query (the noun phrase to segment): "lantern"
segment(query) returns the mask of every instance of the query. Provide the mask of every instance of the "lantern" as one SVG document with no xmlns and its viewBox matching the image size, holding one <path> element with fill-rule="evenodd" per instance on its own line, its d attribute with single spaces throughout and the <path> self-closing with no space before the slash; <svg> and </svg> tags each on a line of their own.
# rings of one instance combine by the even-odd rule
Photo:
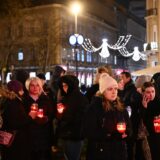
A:
<svg viewBox="0 0 160 160">
<path fill-rule="evenodd" d="M 117 129 L 119 133 L 125 133 L 126 129 L 126 123 L 124 122 L 121 122 L 117 123 Z"/>
<path fill-rule="evenodd" d="M 33 112 L 37 112 L 38 110 L 38 104 L 34 103 L 31 105 L 31 111 Z"/>
<path fill-rule="evenodd" d="M 65 108 L 63 104 L 62 103 L 58 103 L 57 106 L 57 110 L 59 114 L 62 114 Z"/>
<path fill-rule="evenodd" d="M 153 123 L 155 132 L 158 133 L 160 133 L 160 116 L 155 116 L 157 117 L 154 117 Z"/>
<path fill-rule="evenodd" d="M 43 109 L 38 109 L 37 117 L 42 118 L 44 117 L 44 114 Z"/>
</svg>

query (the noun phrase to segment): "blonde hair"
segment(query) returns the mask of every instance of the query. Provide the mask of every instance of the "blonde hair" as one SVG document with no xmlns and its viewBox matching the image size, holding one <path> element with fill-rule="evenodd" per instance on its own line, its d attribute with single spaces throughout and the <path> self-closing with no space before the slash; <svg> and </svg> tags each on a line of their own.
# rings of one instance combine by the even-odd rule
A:
<svg viewBox="0 0 160 160">
<path fill-rule="evenodd" d="M 40 95 L 42 93 L 46 94 L 45 93 L 43 89 L 43 85 L 41 80 L 39 79 L 41 78 L 35 77 L 30 77 L 32 78 L 28 78 L 25 83 L 25 86 L 28 91 L 29 91 L 30 84 L 32 81 L 36 81 L 38 84 L 40 88 Z"/>
</svg>

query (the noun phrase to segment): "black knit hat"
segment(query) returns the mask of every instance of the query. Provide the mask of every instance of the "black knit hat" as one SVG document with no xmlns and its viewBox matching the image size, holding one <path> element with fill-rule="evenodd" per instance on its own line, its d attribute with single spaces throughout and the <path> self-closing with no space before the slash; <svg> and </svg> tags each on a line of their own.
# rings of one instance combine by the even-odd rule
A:
<svg viewBox="0 0 160 160">
<path fill-rule="evenodd" d="M 40 73 L 36 75 L 38 76 L 37 77 L 43 80 L 46 80 L 45 74 L 41 73 Z"/>
<path fill-rule="evenodd" d="M 17 95 L 19 91 L 22 90 L 23 90 L 23 86 L 22 83 L 16 80 L 11 80 L 13 81 L 8 82 L 7 86 L 8 90 L 15 92 Z"/>
</svg>

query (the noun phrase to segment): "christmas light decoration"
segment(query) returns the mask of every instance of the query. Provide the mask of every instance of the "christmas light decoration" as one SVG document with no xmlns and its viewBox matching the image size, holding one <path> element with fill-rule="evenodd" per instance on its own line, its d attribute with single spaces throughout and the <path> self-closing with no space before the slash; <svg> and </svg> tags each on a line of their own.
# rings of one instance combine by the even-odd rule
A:
<svg viewBox="0 0 160 160">
<path fill-rule="evenodd" d="M 131 58 L 135 61 L 139 61 L 140 59 L 145 60 L 146 60 L 146 55 L 139 51 L 138 47 L 134 47 L 134 51 L 130 53 L 128 51 L 126 47 L 126 46 L 129 41 L 131 37 L 131 35 L 126 35 L 128 36 L 120 36 L 116 43 L 113 45 L 108 44 L 108 40 L 107 39 L 103 39 L 102 41 L 102 45 L 101 46 L 97 48 L 92 45 L 91 40 L 86 38 L 84 40 L 84 44 L 83 42 L 82 47 L 87 51 L 92 52 L 96 52 L 100 50 L 101 50 L 99 54 L 101 57 L 106 58 L 110 56 L 109 49 L 118 50 L 121 55 L 125 57 L 127 57 L 134 56 Z"/>
</svg>

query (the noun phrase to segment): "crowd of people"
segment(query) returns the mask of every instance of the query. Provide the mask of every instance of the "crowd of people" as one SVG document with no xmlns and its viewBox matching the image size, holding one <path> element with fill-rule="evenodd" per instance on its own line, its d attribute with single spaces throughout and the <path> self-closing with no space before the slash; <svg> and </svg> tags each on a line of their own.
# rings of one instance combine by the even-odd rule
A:
<svg viewBox="0 0 160 160">
<path fill-rule="evenodd" d="M 14 140 L 10 146 L 0 145 L 1 160 L 54 160 L 52 153 L 59 149 L 59 140 L 62 143 L 63 149 L 64 160 L 80 160 L 82 149 L 86 146 L 85 155 L 85 160 L 160 160 L 160 156 L 159 152 L 160 144 L 160 90 L 159 85 L 160 73 L 157 73 L 152 77 L 141 75 L 134 82 L 130 73 L 124 70 L 116 79 L 109 64 L 97 68 L 95 75 L 94 81 L 92 86 L 88 88 L 84 85 L 80 86 L 78 78 L 76 76 L 69 74 L 60 66 L 55 66 L 52 73 L 52 77 L 50 83 L 46 82 L 45 75 L 41 72 L 35 77 L 30 78 L 28 73 L 23 70 L 15 71 L 10 82 L 0 87 L 0 96 L 1 100 L 0 108 L 1 116 L 4 121 L 0 130 L 15 133 Z"/>
</svg>

